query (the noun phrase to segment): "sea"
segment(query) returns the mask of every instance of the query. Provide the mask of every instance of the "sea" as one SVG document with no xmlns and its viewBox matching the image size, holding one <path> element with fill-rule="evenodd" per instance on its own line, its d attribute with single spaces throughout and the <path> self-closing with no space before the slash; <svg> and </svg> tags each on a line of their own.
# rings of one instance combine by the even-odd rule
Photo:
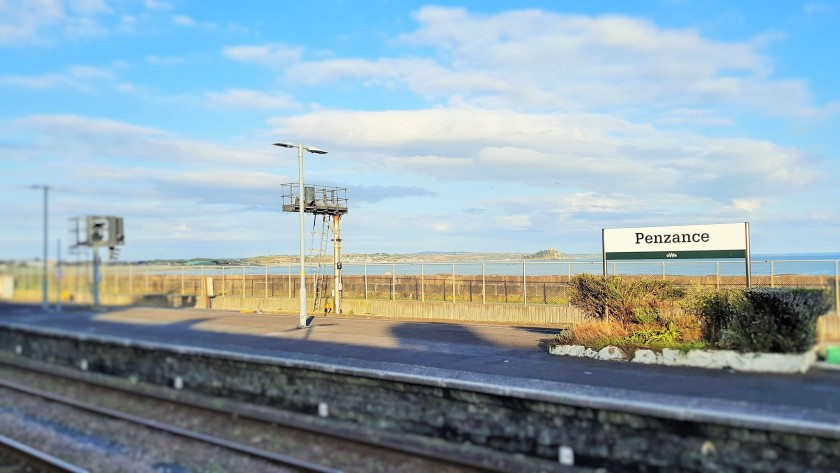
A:
<svg viewBox="0 0 840 473">
<path fill-rule="evenodd" d="M 482 275 L 537 276 L 589 274 L 603 274 L 603 265 L 600 259 L 571 258 L 562 260 L 518 261 L 505 261 L 427 262 L 419 261 L 395 263 L 370 262 L 364 263 L 342 263 L 342 274 L 347 275 L 391 276 L 445 275 Z M 658 260 L 610 261 L 607 268 L 609 274 L 624 275 L 683 275 L 690 276 L 713 275 L 728 276 L 745 275 L 747 262 L 743 259 L 706 260 L 702 259 Z M 751 256 L 751 275 L 756 276 L 787 275 L 813 275 L 836 276 L 840 268 L 840 253 L 798 253 L 794 254 L 755 254 Z M 223 266 L 155 268 L 154 273 L 176 272 L 182 274 L 225 275 L 229 276 L 270 274 L 298 277 L 298 263 L 285 265 L 263 266 Z M 307 274 L 321 273 L 333 274 L 333 259 L 327 255 L 322 264 L 307 264 Z"/>
</svg>

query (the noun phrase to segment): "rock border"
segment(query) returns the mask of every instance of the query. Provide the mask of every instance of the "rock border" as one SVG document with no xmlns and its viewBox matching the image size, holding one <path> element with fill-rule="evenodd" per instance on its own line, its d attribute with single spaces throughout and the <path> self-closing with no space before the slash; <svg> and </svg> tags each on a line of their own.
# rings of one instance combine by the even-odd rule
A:
<svg viewBox="0 0 840 473">
<path fill-rule="evenodd" d="M 816 361 L 816 350 L 810 350 L 804 353 L 794 354 L 762 353 L 741 353 L 731 350 L 715 350 L 697 349 L 686 352 L 675 349 L 664 348 L 660 353 L 649 349 L 637 349 L 631 359 L 620 347 L 608 346 L 596 351 L 581 345 L 551 345 L 548 350 L 550 354 L 556 355 L 586 357 L 603 360 L 626 361 L 645 364 L 655 364 L 671 366 L 685 366 L 718 369 L 730 369 L 743 372 L 784 373 L 805 373 Z"/>
</svg>

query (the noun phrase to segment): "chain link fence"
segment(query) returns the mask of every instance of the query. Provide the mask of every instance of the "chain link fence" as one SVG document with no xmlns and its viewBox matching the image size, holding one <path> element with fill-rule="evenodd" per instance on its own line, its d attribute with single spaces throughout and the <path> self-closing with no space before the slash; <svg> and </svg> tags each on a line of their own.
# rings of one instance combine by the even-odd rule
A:
<svg viewBox="0 0 840 473">
<path fill-rule="evenodd" d="M 502 262 L 478 262 L 345 263 L 342 269 L 343 298 L 402 301 L 569 305 L 569 282 L 576 274 L 602 274 L 603 268 L 601 261 Z M 261 266 L 173 266 L 107 263 L 102 265 L 101 293 L 116 295 L 238 296 L 272 298 L 297 298 L 300 283 L 297 264 Z M 746 287 L 744 261 L 685 261 L 614 261 L 607 264 L 608 274 L 631 278 L 662 278 L 688 286 L 697 286 L 721 289 Z M 840 260 L 752 260 L 752 287 L 801 287 L 826 288 L 833 293 L 836 307 Z M 62 266 L 60 273 L 63 300 L 72 300 L 75 295 L 90 292 L 93 270 L 88 262 Z M 319 268 L 311 264 L 306 271 L 307 292 L 311 296 L 327 297 L 333 294 L 335 283 L 331 267 Z M 17 292 L 40 294 L 42 271 L 39 266 L 9 266 L 5 272 L 13 275 Z M 58 274 L 53 267 L 49 275 L 50 292 L 56 291 Z"/>
</svg>

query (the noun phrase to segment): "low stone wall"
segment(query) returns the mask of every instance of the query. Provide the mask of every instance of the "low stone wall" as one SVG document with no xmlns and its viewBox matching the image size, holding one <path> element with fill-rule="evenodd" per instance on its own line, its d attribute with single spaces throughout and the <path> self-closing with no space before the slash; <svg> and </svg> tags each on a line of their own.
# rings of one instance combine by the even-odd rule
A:
<svg viewBox="0 0 840 473">
<path fill-rule="evenodd" d="M 694 349 L 686 352 L 676 349 L 665 348 L 658 352 L 648 349 L 638 349 L 630 356 L 618 347 L 609 346 L 596 350 L 580 345 L 567 345 L 555 344 L 548 347 L 549 354 L 564 356 L 586 357 L 608 361 L 622 361 L 647 364 L 657 364 L 671 366 L 685 366 L 715 369 L 731 369 L 735 371 L 774 373 L 806 373 L 816 360 L 816 349 L 803 353 L 788 354 L 774 353 L 741 353 L 731 350 Z"/>
<path fill-rule="evenodd" d="M 418 435 L 460 444 L 467 443 L 495 452 L 520 455 L 535 460 L 533 471 L 554 471 L 560 458 L 565 463 L 588 467 L 605 467 L 608 471 L 715 472 L 801 472 L 836 471 L 840 461 L 840 430 L 835 426 L 803 426 L 744 415 L 740 417 L 685 407 L 673 408 L 654 404 L 644 405 L 621 399 L 609 399 L 564 392 L 552 393 L 477 383 L 305 362 L 164 346 L 83 334 L 67 334 L 38 329 L 0 325 L 0 351 L 67 367 L 79 367 L 83 360 L 90 371 L 170 387 L 180 377 L 186 390 L 316 416 L 322 403 L 327 405 L 330 419 L 337 423 Z"/>
</svg>

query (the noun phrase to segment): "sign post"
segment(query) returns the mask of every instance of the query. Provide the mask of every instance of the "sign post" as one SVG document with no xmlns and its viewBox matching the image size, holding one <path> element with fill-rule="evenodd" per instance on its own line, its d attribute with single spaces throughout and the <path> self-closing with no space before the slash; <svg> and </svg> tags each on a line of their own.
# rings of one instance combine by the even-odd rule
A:
<svg viewBox="0 0 840 473">
<path fill-rule="evenodd" d="M 745 258 L 747 287 L 751 287 L 751 267 L 749 238 L 749 223 L 745 223 L 633 228 L 602 229 L 602 241 L 603 273 L 605 277 L 608 273 L 607 261 L 650 259 L 706 259 Z"/>
</svg>

